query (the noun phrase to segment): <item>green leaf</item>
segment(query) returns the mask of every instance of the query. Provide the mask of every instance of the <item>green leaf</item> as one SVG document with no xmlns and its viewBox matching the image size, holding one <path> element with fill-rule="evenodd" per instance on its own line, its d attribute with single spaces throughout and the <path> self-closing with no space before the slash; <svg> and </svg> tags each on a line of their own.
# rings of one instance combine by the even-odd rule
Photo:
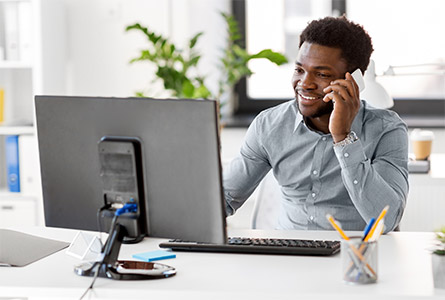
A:
<svg viewBox="0 0 445 300">
<path fill-rule="evenodd" d="M 209 99 L 211 95 L 210 91 L 206 88 L 204 84 L 202 84 L 197 88 L 196 88 L 192 97 L 195 98 Z"/>
<path fill-rule="evenodd" d="M 244 62 L 247 62 L 250 58 L 251 60 L 251 55 L 249 55 L 247 51 L 243 48 L 237 45 L 233 45 L 232 49 L 235 55 L 239 57 L 240 58 L 242 58 Z"/>
<path fill-rule="evenodd" d="M 183 82 L 182 89 L 182 93 L 185 97 L 190 98 L 192 98 L 194 94 L 195 88 L 192 83 L 188 80 L 187 80 Z"/>
<path fill-rule="evenodd" d="M 275 52 L 270 49 L 266 49 L 261 51 L 256 54 L 252 55 L 250 55 L 249 60 L 252 59 L 264 58 L 278 65 L 281 65 L 288 62 L 287 58 L 283 55 L 281 53 Z"/>
<path fill-rule="evenodd" d="M 194 37 L 193 36 L 189 43 L 189 47 L 190 49 L 194 48 L 194 47 L 196 44 L 200 36 L 203 35 L 203 32 L 201 32 L 197 33 Z"/>
<path fill-rule="evenodd" d="M 191 58 L 191 59 L 188 64 L 190 66 L 196 66 L 198 63 L 201 57 L 202 56 L 198 56 Z"/>
</svg>

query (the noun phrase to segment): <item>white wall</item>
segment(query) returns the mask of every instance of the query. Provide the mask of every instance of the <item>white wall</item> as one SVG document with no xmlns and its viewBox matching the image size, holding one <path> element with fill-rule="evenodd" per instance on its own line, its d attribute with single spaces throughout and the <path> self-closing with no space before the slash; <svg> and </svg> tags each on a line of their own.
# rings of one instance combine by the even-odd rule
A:
<svg viewBox="0 0 445 300">
<path fill-rule="evenodd" d="M 66 14 L 67 71 L 66 78 L 67 85 L 66 94 L 75 95 L 120 96 L 119 97 L 133 96 L 135 91 L 143 89 L 148 86 L 153 78 L 155 68 L 148 62 L 140 62 L 129 65 L 129 60 L 138 56 L 140 50 L 148 45 L 142 33 L 134 31 L 125 32 L 125 27 L 138 22 L 152 30 L 165 36 L 170 36 L 178 46 L 185 45 L 194 34 L 200 31 L 206 32 L 197 45 L 198 49 L 204 54 L 200 64 L 202 74 L 209 74 L 214 81 L 216 77 L 219 51 L 225 44 L 225 25 L 217 11 L 229 11 L 229 2 L 225 0 L 111 0 L 65 0 Z M 162 87 L 160 83 L 156 86 L 152 86 L 157 96 L 168 96 L 162 92 Z"/>
</svg>

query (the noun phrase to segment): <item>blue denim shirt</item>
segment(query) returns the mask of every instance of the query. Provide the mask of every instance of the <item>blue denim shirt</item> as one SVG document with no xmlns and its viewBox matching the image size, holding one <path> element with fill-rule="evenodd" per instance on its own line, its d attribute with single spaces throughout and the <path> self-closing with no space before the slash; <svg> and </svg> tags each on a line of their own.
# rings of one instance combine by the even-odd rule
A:
<svg viewBox="0 0 445 300">
<path fill-rule="evenodd" d="M 224 184 L 227 214 L 231 215 L 245 202 L 271 168 L 276 179 L 281 187 L 282 197 L 277 229 L 331 230 L 332 228 L 325 216 L 328 213 L 341 223 L 343 230 L 363 230 L 369 220 L 373 217 L 377 217 L 386 204 L 390 207 L 385 219 L 385 232 L 392 230 L 399 224 L 405 207 L 408 190 L 408 140 L 407 127 L 395 112 L 370 107 L 365 101 L 361 101 L 360 109 L 353 122 L 352 129 L 360 140 L 348 145 L 334 147 L 331 135 L 315 131 L 306 125 L 296 106 L 296 100 L 292 100 L 264 111 L 258 115 L 249 127 L 238 157 L 233 160 L 228 168 L 224 170 Z"/>
</svg>

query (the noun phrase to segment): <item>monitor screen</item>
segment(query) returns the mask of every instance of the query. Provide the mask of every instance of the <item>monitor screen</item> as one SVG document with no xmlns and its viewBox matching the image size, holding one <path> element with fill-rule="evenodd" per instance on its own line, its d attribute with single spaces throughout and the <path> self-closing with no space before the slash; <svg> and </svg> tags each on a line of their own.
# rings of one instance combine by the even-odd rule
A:
<svg viewBox="0 0 445 300">
<path fill-rule="evenodd" d="M 217 114 L 217 102 L 208 100 L 82 97 L 51 96 L 35 96 L 36 113 L 42 181 L 45 221 L 47 226 L 98 231 L 97 212 L 104 203 L 103 183 L 100 174 L 101 168 L 97 144 L 106 136 L 134 138 L 140 141 L 142 164 L 146 221 L 146 231 L 149 236 L 221 243 L 226 241 L 225 221 Z"/>
</svg>

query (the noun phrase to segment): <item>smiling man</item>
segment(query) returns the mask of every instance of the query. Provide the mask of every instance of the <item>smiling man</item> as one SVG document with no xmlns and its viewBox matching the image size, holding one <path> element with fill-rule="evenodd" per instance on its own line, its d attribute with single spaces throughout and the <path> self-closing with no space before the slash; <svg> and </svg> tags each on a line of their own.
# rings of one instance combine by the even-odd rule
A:
<svg viewBox="0 0 445 300">
<path fill-rule="evenodd" d="M 278 225 L 278 229 L 332 230 L 324 215 L 328 213 L 341 223 L 344 230 L 363 230 L 369 220 L 377 216 L 386 205 L 391 206 L 385 218 L 385 232 L 395 229 L 399 223 L 405 207 L 408 188 L 408 172 L 407 168 L 408 148 L 407 127 L 395 112 L 373 108 L 360 98 L 359 89 L 351 74 L 356 68 L 365 73 L 373 49 L 371 39 L 363 28 L 343 17 L 337 18 L 327 17 L 311 22 L 300 36 L 300 45 L 292 81 L 296 99 L 266 110 L 259 114 L 249 127 L 240 154 L 224 172 L 224 182 L 227 215 L 231 215 L 241 206 L 271 169 L 281 188 L 282 193 Z"/>
</svg>

